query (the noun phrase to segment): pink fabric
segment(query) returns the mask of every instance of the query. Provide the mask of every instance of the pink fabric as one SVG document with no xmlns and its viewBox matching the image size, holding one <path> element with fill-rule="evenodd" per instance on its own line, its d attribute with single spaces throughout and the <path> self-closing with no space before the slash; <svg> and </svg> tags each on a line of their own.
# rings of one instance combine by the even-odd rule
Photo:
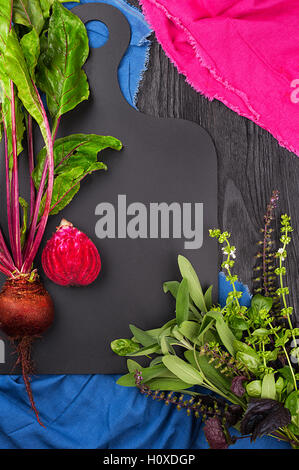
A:
<svg viewBox="0 0 299 470">
<path fill-rule="evenodd" d="M 210 99 L 217 99 L 239 114 L 248 118 L 269 131 L 282 145 L 299 156 L 299 0 L 141 0 L 145 16 L 155 31 L 157 38 L 166 53 L 191 85 Z"/>
</svg>

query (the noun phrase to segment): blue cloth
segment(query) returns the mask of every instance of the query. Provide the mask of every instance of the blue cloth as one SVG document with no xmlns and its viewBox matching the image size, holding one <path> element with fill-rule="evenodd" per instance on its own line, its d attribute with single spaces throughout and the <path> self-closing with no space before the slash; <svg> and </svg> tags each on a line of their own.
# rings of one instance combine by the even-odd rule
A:
<svg viewBox="0 0 299 470">
<path fill-rule="evenodd" d="M 232 289 L 230 282 L 226 280 L 225 274 L 222 272 L 220 272 L 218 278 L 218 299 L 221 306 L 222 307 L 224 307 L 226 303 L 227 296 L 228 294 Z M 246 286 L 240 282 L 235 282 L 236 290 L 243 293 L 240 302 L 243 306 L 249 307 L 251 303 L 251 297 L 252 297 L 249 291 L 248 286 Z"/>
<path fill-rule="evenodd" d="M 90 448 L 115 449 L 182 449 L 207 448 L 200 421 L 186 415 L 184 411 L 178 412 L 175 408 L 145 397 L 135 388 L 127 388 L 116 385 L 117 376 L 91 375 L 37 376 L 33 378 L 32 387 L 35 400 L 46 429 L 39 426 L 29 406 L 23 381 L 20 376 L 0 376 L 0 449 L 34 449 L 38 448 L 47 449 L 65 448 L 70 449 Z M 149 43 L 146 38 L 150 30 L 141 14 L 121 0 L 108 0 L 102 2 L 117 6 L 126 16 L 132 28 L 132 38 L 130 46 L 120 65 L 119 72 L 119 79 L 122 91 L 128 102 L 134 107 L 138 85 L 147 61 Z M 91 46 L 99 47 L 107 40 L 108 32 L 103 24 L 91 22 L 87 25 Z M 241 440 L 232 448 L 288 448 L 288 445 L 267 437 L 250 444 L 248 439 Z M 219 274 L 220 300 L 223 304 L 230 287 L 224 276 Z M 245 292 L 242 301 L 249 303 L 250 297 L 247 289 L 240 286 L 237 288 Z M 81 0 L 86 3 L 91 0 Z"/>
</svg>

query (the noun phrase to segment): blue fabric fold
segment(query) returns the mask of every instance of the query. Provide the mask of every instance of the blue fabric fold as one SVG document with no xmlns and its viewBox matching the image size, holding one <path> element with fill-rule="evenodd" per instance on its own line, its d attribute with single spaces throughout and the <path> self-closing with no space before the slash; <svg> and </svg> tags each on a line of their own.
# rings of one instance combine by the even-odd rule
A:
<svg viewBox="0 0 299 470">
<path fill-rule="evenodd" d="M 122 387 L 116 384 L 117 376 L 111 375 L 78 375 L 34 376 L 32 382 L 32 388 L 37 407 L 46 429 L 39 426 L 29 405 L 23 381 L 20 376 L 0 376 L 0 449 L 7 449 L 183 449 L 204 449 L 208 447 L 204 437 L 200 420 L 187 416 L 185 412 L 143 396 L 137 389 Z M 134 106 L 140 79 L 147 64 L 149 42 L 147 39 L 150 29 L 140 12 L 121 0 L 103 0 L 103 2 L 118 7 L 126 16 L 130 24 L 132 32 L 131 43 L 119 67 L 119 79 L 122 92 L 129 103 Z M 287 444 L 281 443 L 274 439 L 266 437 L 251 444 L 248 439 L 241 440 L 232 448 L 290 448 Z M 103 24 L 91 22 L 87 26 L 91 46 L 99 47 L 107 40 L 108 32 Z M 220 302 L 224 303 L 230 286 L 221 273 L 219 278 Z M 249 290 L 241 285 L 237 288 L 245 292 L 241 302 L 248 304 L 250 297 Z M 78 3 L 65 5 L 70 8 Z M 91 0 L 82 0 L 81 3 L 87 3 Z"/>
</svg>

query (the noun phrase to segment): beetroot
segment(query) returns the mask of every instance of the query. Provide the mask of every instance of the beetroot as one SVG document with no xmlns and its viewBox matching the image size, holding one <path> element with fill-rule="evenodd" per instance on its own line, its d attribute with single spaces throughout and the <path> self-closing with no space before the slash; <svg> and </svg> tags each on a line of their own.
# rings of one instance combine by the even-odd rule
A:
<svg viewBox="0 0 299 470">
<path fill-rule="evenodd" d="M 42 254 L 42 266 L 47 276 L 55 283 L 64 286 L 85 286 L 91 284 L 97 277 L 101 268 L 101 260 L 97 249 L 93 242 L 82 232 L 77 229 L 69 222 L 63 218 L 57 230 L 57 231 L 47 243 Z"/>
<path fill-rule="evenodd" d="M 37 420 L 41 424 L 38 413 L 33 398 L 30 385 L 29 376 L 33 370 L 31 358 L 31 346 L 34 339 L 45 331 L 52 324 L 54 316 L 54 307 L 51 297 L 37 278 L 33 280 L 29 280 L 29 276 L 23 276 L 12 279 L 8 279 L 3 286 L 0 295 L 0 327 L 16 345 L 18 356 L 18 362 L 21 364 L 23 377 L 31 405 L 36 414 Z"/>
</svg>

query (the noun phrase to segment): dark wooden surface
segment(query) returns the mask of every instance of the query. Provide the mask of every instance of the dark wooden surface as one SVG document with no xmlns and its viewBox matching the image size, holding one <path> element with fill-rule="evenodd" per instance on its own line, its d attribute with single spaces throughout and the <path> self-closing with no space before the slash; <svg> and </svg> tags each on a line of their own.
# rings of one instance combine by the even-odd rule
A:
<svg viewBox="0 0 299 470">
<path fill-rule="evenodd" d="M 294 229 L 287 262 L 288 275 L 287 280 L 290 291 L 290 302 L 295 308 L 295 316 L 299 323 L 298 267 L 299 247 L 299 215 L 298 211 L 299 195 L 298 187 L 299 177 L 299 158 L 278 145 L 277 141 L 266 131 L 245 118 L 238 115 L 216 100 L 211 102 L 193 90 L 185 81 L 168 59 L 153 34 L 149 65 L 141 84 L 138 99 L 138 109 L 145 113 L 162 117 L 184 118 L 198 123 L 208 131 L 214 142 L 218 156 L 219 188 L 218 214 L 220 227 L 231 232 L 233 241 L 237 248 L 237 260 L 235 269 L 242 281 L 252 287 L 253 271 L 258 242 L 261 238 L 260 228 L 263 223 L 263 215 L 273 189 L 280 190 L 280 201 L 277 210 L 277 215 L 287 212 L 291 216 Z M 138 0 L 130 0 L 134 5 L 138 5 Z M 276 223 L 277 233 L 280 224 Z"/>
</svg>

